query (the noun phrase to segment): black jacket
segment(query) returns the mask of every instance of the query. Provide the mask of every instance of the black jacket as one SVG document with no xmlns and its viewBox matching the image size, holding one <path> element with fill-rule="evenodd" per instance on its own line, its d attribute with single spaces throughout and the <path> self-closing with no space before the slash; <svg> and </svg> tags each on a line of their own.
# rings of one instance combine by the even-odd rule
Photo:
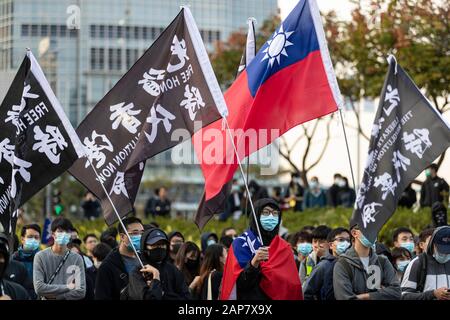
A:
<svg viewBox="0 0 450 320">
<path fill-rule="evenodd" d="M 211 274 L 211 282 L 212 300 L 218 300 L 221 282 L 223 274 L 222 272 L 216 271 Z M 200 293 L 199 300 L 207 300 L 208 288 L 208 278 L 210 277 L 206 277 L 202 285 Z"/>
<path fill-rule="evenodd" d="M 133 300 L 187 300 L 191 298 L 188 287 L 185 282 L 183 274 L 179 271 L 177 267 L 167 261 L 167 257 L 169 256 L 169 247 L 167 247 L 167 251 L 166 258 L 159 264 L 152 265 L 160 272 L 160 280 L 155 279 L 151 281 L 149 285 L 138 268 L 130 274 L 129 284 L 127 288 L 127 298 Z M 154 229 L 150 229 L 145 231 L 141 238 L 141 248 L 145 248 L 147 239 L 149 235 Z M 145 255 L 141 255 L 141 258 L 144 264 L 151 264 L 150 262 L 145 260 Z M 159 231 L 165 235 L 165 233 L 161 230 Z"/>
<path fill-rule="evenodd" d="M 34 293 L 33 280 L 29 276 L 26 268 L 21 262 L 11 259 L 6 270 L 5 274 L 4 279 L 11 281 L 18 284 L 27 290 L 30 290 L 30 293 Z M 35 294 L 33 298 L 36 298 Z"/>
<path fill-rule="evenodd" d="M 119 300 L 121 290 L 127 286 L 129 279 L 125 266 L 118 248 L 114 248 L 101 264 L 97 272 L 97 275 L 95 283 L 95 300 Z"/>
<path fill-rule="evenodd" d="M 4 294 L 8 295 L 12 300 L 28 300 L 30 299 L 28 294 L 26 290 L 20 285 L 14 282 L 6 280 L 0 280 L 0 286 L 3 290 Z M 0 291 L 0 296 L 1 294 L 1 289 Z"/>
<path fill-rule="evenodd" d="M 420 203 L 421 207 L 430 207 L 436 202 L 447 202 L 449 190 L 449 186 L 445 180 L 439 177 L 433 177 L 435 178 L 428 177 L 424 182 L 421 189 L 421 194 Z"/>
</svg>

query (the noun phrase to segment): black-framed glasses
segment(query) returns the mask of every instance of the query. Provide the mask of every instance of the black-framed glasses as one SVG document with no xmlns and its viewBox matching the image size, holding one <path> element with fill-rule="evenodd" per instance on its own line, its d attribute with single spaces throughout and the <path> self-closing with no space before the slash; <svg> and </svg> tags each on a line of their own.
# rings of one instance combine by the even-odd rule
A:
<svg viewBox="0 0 450 320">
<path fill-rule="evenodd" d="M 268 216 L 272 214 L 274 216 L 278 216 L 280 213 L 280 211 L 276 210 L 263 209 L 263 210 L 261 214 L 261 215 L 266 216 Z"/>
</svg>

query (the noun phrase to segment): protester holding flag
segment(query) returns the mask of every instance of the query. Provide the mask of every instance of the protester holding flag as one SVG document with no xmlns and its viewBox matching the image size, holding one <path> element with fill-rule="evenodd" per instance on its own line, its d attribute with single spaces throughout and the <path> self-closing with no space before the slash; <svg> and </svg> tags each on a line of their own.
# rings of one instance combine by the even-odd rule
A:
<svg viewBox="0 0 450 320">
<path fill-rule="evenodd" d="M 33 281 L 36 294 L 42 299 L 73 300 L 79 300 L 84 298 L 86 291 L 85 269 L 82 257 L 79 255 L 70 251 L 67 247 L 70 240 L 70 231 L 74 229 L 71 221 L 63 217 L 58 217 L 52 223 L 51 228 L 54 239 L 53 246 L 41 251 L 36 254 L 33 269 Z"/>
<path fill-rule="evenodd" d="M 41 228 L 36 224 L 29 224 L 22 227 L 21 234 L 21 244 L 16 252 L 12 255 L 12 259 L 22 264 L 26 268 L 29 280 L 28 285 L 24 286 L 27 290 L 32 300 L 37 298 L 36 294 L 34 290 L 33 281 L 33 264 L 35 256 L 39 251 L 41 235 Z"/>
<path fill-rule="evenodd" d="M 405 272 L 401 285 L 402 295 L 402 299 L 409 300 L 450 300 L 450 226 L 443 226 L 435 229 L 428 244 L 426 251 L 418 256 L 410 263 Z"/>
<path fill-rule="evenodd" d="M 128 298 L 132 300 L 185 300 L 190 299 L 190 294 L 182 273 L 171 263 L 167 261 L 169 254 L 169 241 L 165 232 L 157 228 L 152 228 L 145 231 L 141 239 L 141 257 L 145 267 L 134 270 L 130 275 L 129 283 L 127 288 L 128 294 Z"/>
<path fill-rule="evenodd" d="M 357 225 L 353 225 L 350 230 L 353 240 L 353 245 L 343 254 L 338 259 L 334 267 L 333 274 L 333 285 L 336 300 L 351 300 L 355 299 L 362 300 L 397 300 L 401 298 L 400 284 L 396 277 L 396 273 L 390 261 L 383 255 L 377 255 L 373 249 L 373 245 L 363 234 Z"/>
<path fill-rule="evenodd" d="M 8 237 L 2 232 L 3 229 L 0 225 L 0 300 L 28 300 L 29 296 L 24 288 L 20 285 L 9 280 L 5 277 L 5 273 L 7 268 L 10 261 L 10 249 Z"/>
<path fill-rule="evenodd" d="M 268 198 L 255 201 L 256 220 L 251 215 L 249 228 L 240 236 L 234 240 L 228 254 L 224 270 L 220 300 L 302 300 L 303 298 L 301 286 L 292 252 L 291 246 L 278 235 L 281 222 L 281 211 L 279 206 L 274 200 Z M 261 237 L 258 236 L 258 229 L 261 233 Z"/>
<path fill-rule="evenodd" d="M 95 300 L 119 300 L 123 289 L 127 286 L 129 279 L 129 274 L 139 267 L 139 262 L 135 255 L 135 250 L 140 250 L 141 239 L 144 229 L 141 220 L 135 217 L 128 217 L 122 220 L 122 222 L 131 238 L 131 242 L 120 223 L 118 229 L 120 236 L 120 242 L 119 246 L 113 249 L 102 263 L 98 269 L 95 287 Z"/>
</svg>

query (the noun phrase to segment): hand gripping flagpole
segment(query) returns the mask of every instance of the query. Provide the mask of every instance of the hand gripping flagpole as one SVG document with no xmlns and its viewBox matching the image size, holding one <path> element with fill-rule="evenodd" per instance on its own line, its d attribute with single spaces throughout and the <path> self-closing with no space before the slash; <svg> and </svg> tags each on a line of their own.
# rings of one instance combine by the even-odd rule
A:
<svg viewBox="0 0 450 320">
<path fill-rule="evenodd" d="M 95 168 L 89 158 L 90 157 L 87 157 L 90 165 L 94 172 L 108 199 L 119 221 L 119 222 L 123 229 L 130 242 L 131 244 L 132 242 L 131 238 L 118 212 L 104 185 L 99 176 Z M 131 246 L 142 268 L 144 265 L 136 249 L 133 244 Z"/>
<path fill-rule="evenodd" d="M 250 196 L 250 192 L 248 186 L 247 180 L 240 160 L 239 157 L 235 143 L 226 117 L 223 117 L 223 121 L 225 124 L 230 137 L 231 142 L 233 146 L 234 152 L 236 156 L 237 160 L 239 166 L 246 190 L 248 199 L 250 204 L 253 216 L 254 217 L 257 230 L 261 243 L 262 246 L 264 246 L 263 240 L 259 226 L 258 220 L 256 214 L 254 207 L 253 202 Z"/>
</svg>

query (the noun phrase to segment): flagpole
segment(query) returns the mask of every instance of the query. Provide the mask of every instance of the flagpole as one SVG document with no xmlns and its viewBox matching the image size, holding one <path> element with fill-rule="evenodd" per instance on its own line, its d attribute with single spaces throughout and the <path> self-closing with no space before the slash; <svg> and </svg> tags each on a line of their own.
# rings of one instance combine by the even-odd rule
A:
<svg viewBox="0 0 450 320">
<path fill-rule="evenodd" d="M 226 117 L 223 117 L 224 121 L 226 125 L 226 128 L 229 134 L 230 138 L 237 160 L 245 186 L 247 194 L 247 197 L 249 201 L 255 221 L 255 223 L 259 237 L 261 241 L 262 246 L 265 246 L 264 245 L 258 221 L 254 207 L 252 199 L 251 199 L 247 181 L 241 162 L 239 158 L 239 157 L 235 143 L 227 120 Z"/>
<path fill-rule="evenodd" d="M 130 242 L 131 244 L 132 242 L 131 238 L 118 212 L 104 185 L 99 176 L 95 168 L 89 158 L 88 157 L 88 161 L 95 174 L 107 197 L 119 221 L 119 222 L 123 229 Z M 136 249 L 133 244 L 131 246 L 142 268 L 144 268 L 144 265 Z"/>
<path fill-rule="evenodd" d="M 342 110 L 343 109 L 339 108 L 339 111 L 341 122 L 344 135 L 347 152 L 349 163 L 352 179 L 353 184 L 353 188 L 355 191 L 356 193 L 356 187 L 354 175 L 353 167 L 352 165 L 348 142 L 345 128 L 343 118 Z"/>
</svg>

